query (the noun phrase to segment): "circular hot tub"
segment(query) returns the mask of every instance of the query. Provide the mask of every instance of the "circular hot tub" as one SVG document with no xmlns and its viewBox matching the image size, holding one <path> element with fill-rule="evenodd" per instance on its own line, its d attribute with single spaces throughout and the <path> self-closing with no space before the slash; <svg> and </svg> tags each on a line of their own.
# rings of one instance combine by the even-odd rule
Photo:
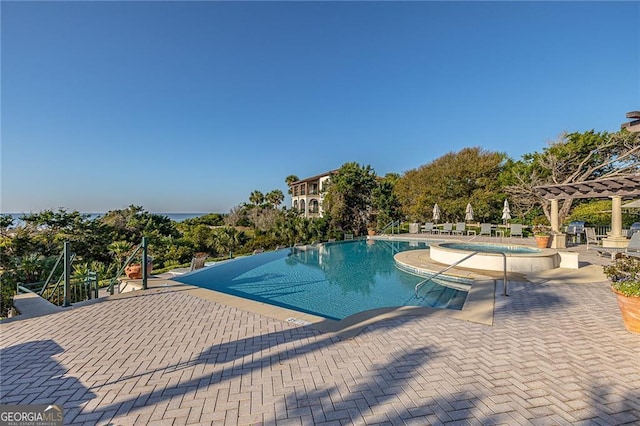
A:
<svg viewBox="0 0 640 426">
<path fill-rule="evenodd" d="M 455 264 L 476 251 L 478 253 L 461 262 L 458 266 L 468 268 L 491 271 L 503 271 L 505 256 L 507 260 L 507 271 L 525 273 L 549 270 L 559 267 L 560 258 L 556 251 L 515 245 L 479 243 L 442 242 L 430 244 L 430 256 L 432 260 L 448 265 Z"/>
</svg>

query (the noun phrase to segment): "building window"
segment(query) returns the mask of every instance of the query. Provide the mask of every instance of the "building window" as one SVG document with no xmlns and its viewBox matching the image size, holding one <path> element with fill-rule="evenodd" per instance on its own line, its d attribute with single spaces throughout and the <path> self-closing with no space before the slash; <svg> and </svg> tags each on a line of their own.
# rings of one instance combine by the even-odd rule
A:
<svg viewBox="0 0 640 426">
<path fill-rule="evenodd" d="M 318 200 L 314 199 L 311 199 L 309 203 L 309 212 L 312 213 L 319 213 L 319 207 Z"/>
<path fill-rule="evenodd" d="M 305 212 L 305 202 L 304 200 L 300 200 L 300 210 L 301 212 Z"/>
<path fill-rule="evenodd" d="M 298 200 L 294 200 L 293 204 L 293 208 L 296 209 L 298 208 Z"/>
</svg>

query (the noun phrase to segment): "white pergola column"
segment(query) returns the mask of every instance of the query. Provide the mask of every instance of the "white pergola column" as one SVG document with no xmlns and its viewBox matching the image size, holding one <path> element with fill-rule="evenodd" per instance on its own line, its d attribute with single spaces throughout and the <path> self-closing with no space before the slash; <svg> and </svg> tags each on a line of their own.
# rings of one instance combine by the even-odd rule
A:
<svg viewBox="0 0 640 426">
<path fill-rule="evenodd" d="M 612 196 L 612 215 L 611 232 L 609 236 L 603 239 L 603 247 L 625 247 L 629 244 L 626 236 L 622 235 L 622 196 Z"/>
<path fill-rule="evenodd" d="M 550 205 L 551 225 L 551 229 L 554 234 L 556 233 L 560 233 L 559 228 L 559 204 L 557 199 L 552 199 L 550 200 L 551 206 Z"/>
<path fill-rule="evenodd" d="M 566 235 L 560 232 L 559 215 L 559 201 L 556 199 L 550 199 L 550 207 L 551 225 L 552 235 L 551 248 L 566 248 Z"/>
</svg>

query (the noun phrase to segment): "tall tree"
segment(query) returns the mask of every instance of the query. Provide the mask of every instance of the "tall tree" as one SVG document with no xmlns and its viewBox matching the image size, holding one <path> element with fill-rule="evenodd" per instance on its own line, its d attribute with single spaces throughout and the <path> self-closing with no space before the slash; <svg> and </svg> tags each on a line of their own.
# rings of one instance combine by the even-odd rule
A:
<svg viewBox="0 0 640 426">
<path fill-rule="evenodd" d="M 288 193 L 291 194 L 291 184 L 298 181 L 299 180 L 298 176 L 294 175 L 288 175 L 285 179 L 286 184 L 289 186 Z"/>
<path fill-rule="evenodd" d="M 412 220 L 419 221 L 430 221 L 434 204 L 438 203 L 442 212 L 442 220 L 453 222 L 463 220 L 467 203 L 472 203 L 476 217 L 485 221 L 499 220 L 504 197 L 498 180 L 506 158 L 506 154 L 484 150 L 479 147 L 470 147 L 456 153 L 452 152 L 416 169 L 407 171 L 395 184 L 394 190 L 402 206 L 402 212 Z"/>
<path fill-rule="evenodd" d="M 265 200 L 275 208 L 279 208 L 278 207 L 284 200 L 284 195 L 281 190 L 277 189 L 276 189 L 267 193 L 265 197 Z"/>
<path fill-rule="evenodd" d="M 255 190 L 250 194 L 249 200 L 251 204 L 258 206 L 264 203 L 265 199 L 264 195 L 261 191 Z"/>
<path fill-rule="evenodd" d="M 389 173 L 383 178 L 379 180 L 377 185 L 374 189 L 372 195 L 372 202 L 375 214 L 376 214 L 376 227 L 379 229 L 393 221 L 398 220 L 402 217 L 402 213 L 400 209 L 400 203 L 397 196 L 394 191 L 394 187 L 400 176 L 395 173 Z"/>
<path fill-rule="evenodd" d="M 163 236 L 175 238 L 179 236 L 175 223 L 169 217 L 162 215 L 146 212 L 142 206 L 131 205 L 125 209 L 119 209 L 107 212 L 100 220 L 104 225 L 110 226 L 114 235 L 113 240 L 125 240 L 134 243 L 139 243 L 143 235 L 151 238 L 150 242 L 155 242 L 156 236 Z"/>
<path fill-rule="evenodd" d="M 245 234 L 232 227 L 224 227 L 215 229 L 215 247 L 222 253 L 229 253 L 229 258 L 233 258 L 233 252 L 237 250 L 244 243 L 246 238 Z"/>
<path fill-rule="evenodd" d="M 365 234 L 372 209 L 372 199 L 373 191 L 376 186 L 376 175 L 371 166 L 361 166 L 354 162 L 350 162 L 343 165 L 331 179 L 324 200 L 325 211 L 330 219 L 330 227 L 333 231 L 342 232 L 352 232 L 358 235 Z"/>
<path fill-rule="evenodd" d="M 524 155 L 521 160 L 510 165 L 502 177 L 506 191 L 515 204 L 524 209 L 530 209 L 540 205 L 546 217 L 550 220 L 549 203 L 540 196 L 534 188 L 543 185 L 578 183 L 589 180 L 640 173 L 640 134 L 623 130 L 615 133 L 599 132 L 592 130 L 581 133 L 577 132 L 562 135 L 542 151 Z M 569 213 L 573 202 L 572 198 L 560 202 L 559 217 L 560 224 L 564 221 Z"/>
</svg>

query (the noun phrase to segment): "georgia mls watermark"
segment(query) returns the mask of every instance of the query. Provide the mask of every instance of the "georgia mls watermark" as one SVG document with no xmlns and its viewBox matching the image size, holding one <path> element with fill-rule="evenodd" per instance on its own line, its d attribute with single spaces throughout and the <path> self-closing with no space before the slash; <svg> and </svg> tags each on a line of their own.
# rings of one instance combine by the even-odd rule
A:
<svg viewBox="0 0 640 426">
<path fill-rule="evenodd" d="M 64 417 L 63 414 L 63 407 L 60 405 L 14 405 L 0 404 L 0 426 L 62 426 Z"/>
</svg>

